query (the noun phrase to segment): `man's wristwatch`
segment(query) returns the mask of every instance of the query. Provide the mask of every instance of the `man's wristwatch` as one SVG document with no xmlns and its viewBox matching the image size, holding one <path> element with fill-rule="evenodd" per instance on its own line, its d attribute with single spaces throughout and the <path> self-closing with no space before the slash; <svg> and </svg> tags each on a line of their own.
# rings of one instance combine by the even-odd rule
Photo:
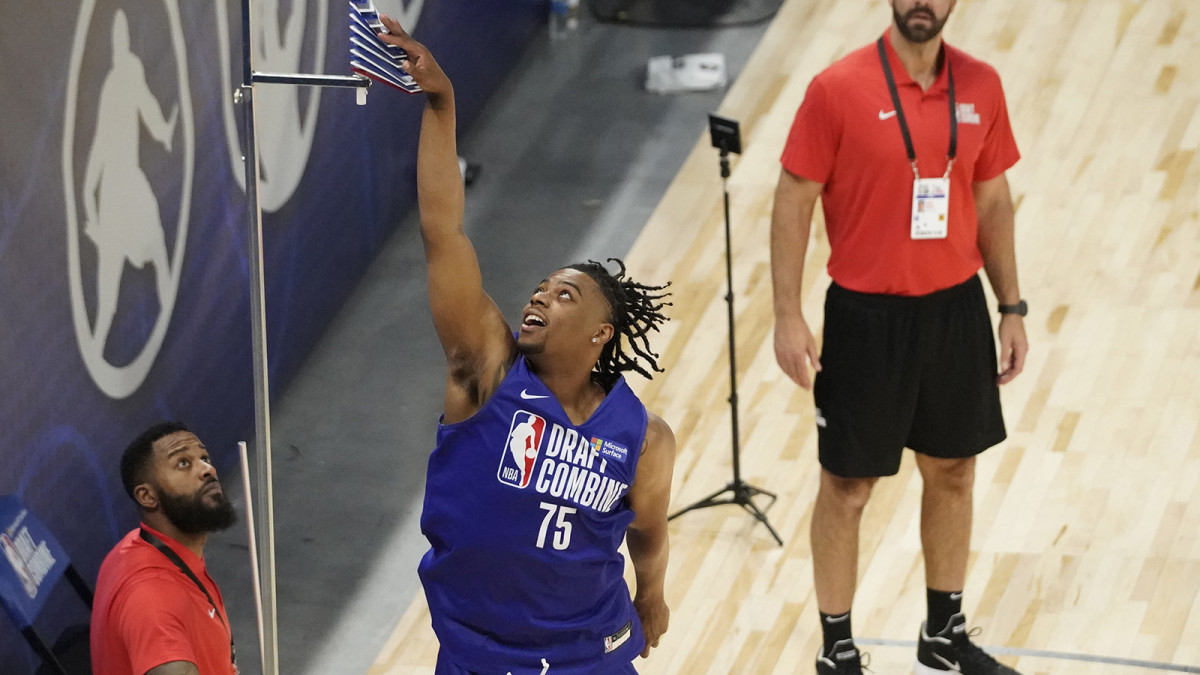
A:
<svg viewBox="0 0 1200 675">
<path fill-rule="evenodd" d="M 1028 311 L 1028 307 L 1027 303 L 1023 298 L 1015 304 L 1006 305 L 1002 304 L 998 305 L 998 310 L 1000 314 L 1014 314 L 1023 317 L 1027 315 Z"/>
</svg>

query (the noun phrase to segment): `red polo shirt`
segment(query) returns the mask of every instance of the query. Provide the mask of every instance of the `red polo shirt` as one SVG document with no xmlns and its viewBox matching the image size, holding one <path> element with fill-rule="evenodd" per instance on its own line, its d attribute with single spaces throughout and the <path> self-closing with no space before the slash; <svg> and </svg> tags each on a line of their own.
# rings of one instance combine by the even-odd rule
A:
<svg viewBox="0 0 1200 675">
<path fill-rule="evenodd" d="M 922 295 L 961 283 L 979 270 L 983 261 L 977 245 L 977 221 L 971 184 L 1000 176 L 1019 159 L 998 74 L 992 67 L 946 44 L 944 49 L 953 71 L 959 115 L 957 156 L 951 172 L 948 236 L 944 239 L 914 241 L 910 236 L 913 183 L 914 178 L 875 43 L 845 56 L 814 78 L 797 113 L 782 158 L 783 167 L 794 175 L 823 184 L 822 202 L 831 249 L 828 271 L 833 280 L 843 287 L 860 292 L 902 295 Z M 884 41 L 915 150 L 921 178 L 937 178 L 945 174 L 950 131 L 947 69 L 943 67 L 935 83 L 926 92 L 908 75 L 885 32 Z"/>
<path fill-rule="evenodd" d="M 91 625 L 91 645 L 93 672 L 97 675 L 141 675 L 165 663 L 183 661 L 195 664 L 202 675 L 231 675 L 235 672 L 230 659 L 230 631 L 221 593 L 207 573 L 204 561 L 178 542 L 148 526 L 142 525 L 179 556 L 205 586 L 216 605 L 215 611 L 199 588 L 162 553 L 140 537 L 137 528 L 127 534 L 105 558 L 97 581 Z"/>
</svg>

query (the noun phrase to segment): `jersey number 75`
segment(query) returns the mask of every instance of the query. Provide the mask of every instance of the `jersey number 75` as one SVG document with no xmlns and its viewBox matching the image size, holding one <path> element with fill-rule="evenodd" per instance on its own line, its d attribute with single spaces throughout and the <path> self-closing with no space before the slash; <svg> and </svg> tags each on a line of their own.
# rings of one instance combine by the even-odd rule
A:
<svg viewBox="0 0 1200 675">
<path fill-rule="evenodd" d="M 566 550 L 570 543 L 572 524 L 566 517 L 577 512 L 576 507 L 562 506 L 541 501 L 539 508 L 547 511 L 540 528 L 536 544 L 537 548 L 545 548 L 547 532 L 556 511 L 558 515 L 555 524 L 552 545 L 555 550 Z"/>
</svg>

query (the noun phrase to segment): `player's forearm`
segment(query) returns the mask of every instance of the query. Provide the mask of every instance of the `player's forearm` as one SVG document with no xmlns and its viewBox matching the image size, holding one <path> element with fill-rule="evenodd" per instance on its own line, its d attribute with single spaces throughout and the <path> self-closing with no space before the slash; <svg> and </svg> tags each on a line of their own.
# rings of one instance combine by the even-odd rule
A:
<svg viewBox="0 0 1200 675">
<path fill-rule="evenodd" d="M 669 553 L 669 543 L 665 520 L 662 525 L 649 531 L 631 529 L 627 530 L 627 543 L 631 561 L 634 567 L 636 583 L 635 597 L 639 599 L 662 598 Z"/>
<path fill-rule="evenodd" d="M 814 205 L 801 202 L 788 193 L 787 189 L 782 183 L 777 190 L 772 216 L 770 242 L 774 308 L 777 317 L 792 317 L 803 318 L 801 305 L 803 274 Z"/>
<path fill-rule="evenodd" d="M 464 195 L 464 188 L 457 158 L 455 108 L 452 91 L 436 96 L 430 96 L 423 113 L 418 149 L 417 171 L 418 197 L 423 235 L 428 239 L 441 234 L 461 232 Z"/>
<path fill-rule="evenodd" d="M 986 205 L 978 212 L 978 229 L 977 242 L 988 278 L 998 302 L 1002 304 L 1016 304 L 1021 297 L 1019 288 L 1015 254 L 1015 216 L 1011 199 L 997 199 Z"/>
</svg>

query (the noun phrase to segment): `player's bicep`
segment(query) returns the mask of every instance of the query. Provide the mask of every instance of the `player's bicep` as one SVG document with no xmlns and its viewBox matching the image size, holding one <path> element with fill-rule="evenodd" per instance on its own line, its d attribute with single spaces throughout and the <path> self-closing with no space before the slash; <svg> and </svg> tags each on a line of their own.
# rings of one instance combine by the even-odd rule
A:
<svg viewBox="0 0 1200 675">
<path fill-rule="evenodd" d="M 667 423 L 655 414 L 649 413 L 644 451 L 640 457 L 634 482 L 629 491 L 629 505 L 636 515 L 629 528 L 636 530 L 651 530 L 665 527 L 674 467 L 676 444 L 673 432 Z"/>
</svg>

